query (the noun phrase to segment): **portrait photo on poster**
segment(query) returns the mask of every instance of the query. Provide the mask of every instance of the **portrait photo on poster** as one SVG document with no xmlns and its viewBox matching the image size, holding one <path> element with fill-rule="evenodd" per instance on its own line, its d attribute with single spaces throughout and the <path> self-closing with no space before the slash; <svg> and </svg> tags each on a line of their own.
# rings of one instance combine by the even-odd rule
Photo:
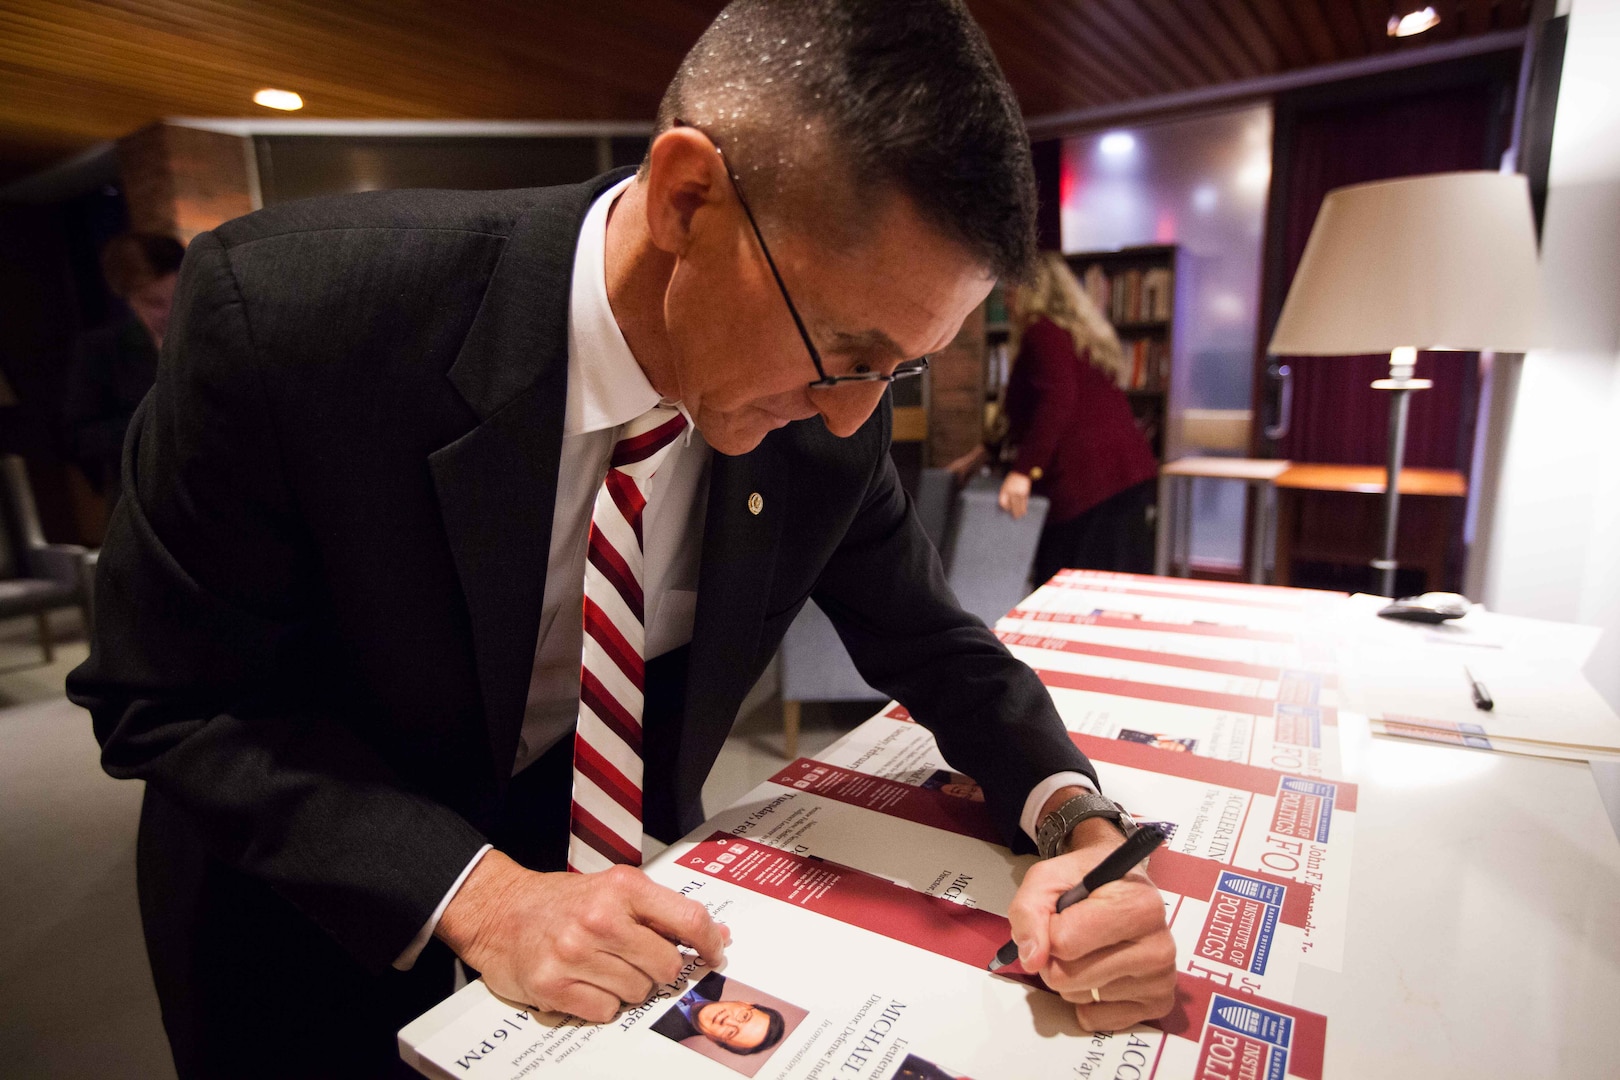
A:
<svg viewBox="0 0 1620 1080">
<path fill-rule="evenodd" d="M 914 1054 L 908 1054 L 894 1074 L 894 1080 L 971 1080 L 971 1077 L 947 1069 L 929 1060 Z"/>
<path fill-rule="evenodd" d="M 711 972 L 694 985 L 651 1025 L 651 1030 L 744 1076 L 754 1077 L 808 1015 L 808 1011 L 718 972 Z"/>
<path fill-rule="evenodd" d="M 1171 736 L 1159 733 L 1152 733 L 1129 729 L 1121 729 L 1117 735 L 1119 739 L 1173 752 L 1195 752 L 1197 743 L 1195 739 Z"/>
<path fill-rule="evenodd" d="M 953 797 L 975 802 L 984 802 L 983 790 L 970 776 L 947 769 L 940 769 L 933 772 L 919 785 L 925 789 L 936 790 Z"/>
</svg>

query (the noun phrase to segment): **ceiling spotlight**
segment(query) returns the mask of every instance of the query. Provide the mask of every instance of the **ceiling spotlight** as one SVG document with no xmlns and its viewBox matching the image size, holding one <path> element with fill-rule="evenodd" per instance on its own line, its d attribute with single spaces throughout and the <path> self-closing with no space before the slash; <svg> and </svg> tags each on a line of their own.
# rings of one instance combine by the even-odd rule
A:
<svg viewBox="0 0 1620 1080">
<path fill-rule="evenodd" d="M 262 89 L 253 94 L 253 101 L 261 106 L 284 111 L 295 111 L 301 109 L 305 103 L 299 94 L 289 91 L 274 89 Z"/>
<path fill-rule="evenodd" d="M 1441 20 L 1432 5 L 1399 17 L 1391 15 L 1387 24 L 1387 35 L 1393 37 L 1406 37 L 1415 35 L 1431 29 Z"/>
<path fill-rule="evenodd" d="M 1120 158 L 1129 156 L 1135 151 L 1136 143 L 1134 136 L 1127 132 L 1116 131 L 1104 135 L 1099 142 L 1098 148 L 1103 155 L 1112 158 Z"/>
</svg>

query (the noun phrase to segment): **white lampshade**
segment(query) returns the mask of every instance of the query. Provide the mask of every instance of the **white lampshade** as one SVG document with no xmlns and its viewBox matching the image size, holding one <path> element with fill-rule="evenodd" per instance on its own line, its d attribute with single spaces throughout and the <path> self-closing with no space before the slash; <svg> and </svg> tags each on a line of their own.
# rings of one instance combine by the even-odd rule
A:
<svg viewBox="0 0 1620 1080">
<path fill-rule="evenodd" d="M 1541 304 L 1537 253 L 1526 177 L 1484 171 L 1438 174 L 1346 186 L 1329 192 L 1320 209 L 1270 343 L 1273 355 L 1332 355 L 1386 353 L 1398 348 L 1526 351 L 1537 345 Z"/>
</svg>

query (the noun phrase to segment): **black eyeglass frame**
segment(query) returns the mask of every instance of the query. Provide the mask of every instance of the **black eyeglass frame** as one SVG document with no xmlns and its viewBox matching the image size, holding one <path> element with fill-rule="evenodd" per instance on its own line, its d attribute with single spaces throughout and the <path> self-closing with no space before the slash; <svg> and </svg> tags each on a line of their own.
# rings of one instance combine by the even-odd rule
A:
<svg viewBox="0 0 1620 1080">
<path fill-rule="evenodd" d="M 923 375 L 929 368 L 931 353 L 903 363 L 890 373 L 871 371 L 848 375 L 830 376 L 825 371 L 821 357 L 790 295 L 742 189 L 740 180 L 732 168 L 723 150 L 714 138 L 697 126 L 676 117 L 672 126 L 689 128 L 707 137 L 720 157 L 727 176 L 754 234 L 793 321 L 819 377 L 807 385 L 812 389 L 829 388 L 840 384 L 878 382 L 887 384 Z"/>
</svg>

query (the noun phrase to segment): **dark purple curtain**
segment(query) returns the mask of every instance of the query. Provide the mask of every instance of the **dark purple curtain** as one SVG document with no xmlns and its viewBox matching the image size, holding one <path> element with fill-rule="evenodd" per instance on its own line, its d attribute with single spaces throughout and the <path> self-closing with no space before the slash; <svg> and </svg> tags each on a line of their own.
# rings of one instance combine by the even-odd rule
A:
<svg viewBox="0 0 1620 1080">
<path fill-rule="evenodd" d="M 1497 167 L 1487 159 L 1498 117 L 1496 86 L 1484 83 L 1444 91 L 1303 112 L 1294 121 L 1282 186 L 1287 201 L 1282 219 L 1283 291 L 1292 280 L 1322 200 L 1329 190 L 1352 183 L 1439 172 Z M 1389 398 L 1369 387 L 1371 380 L 1388 375 L 1388 356 L 1359 357 L 1289 357 L 1284 360 L 1294 371 L 1294 400 L 1289 434 L 1277 444 L 1278 456 L 1298 461 L 1358 464 L 1385 463 Z M 1435 388 L 1412 396 L 1405 465 L 1467 470 L 1477 401 L 1477 353 L 1424 353 L 1419 355 L 1417 375 L 1435 381 Z"/>
</svg>

